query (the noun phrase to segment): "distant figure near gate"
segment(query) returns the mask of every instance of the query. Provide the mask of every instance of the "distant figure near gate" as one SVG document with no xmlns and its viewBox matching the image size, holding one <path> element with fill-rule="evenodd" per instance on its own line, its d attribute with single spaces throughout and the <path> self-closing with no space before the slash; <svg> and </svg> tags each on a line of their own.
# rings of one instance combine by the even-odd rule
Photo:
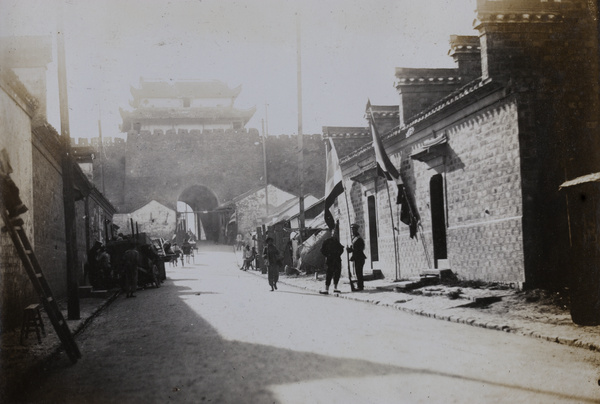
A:
<svg viewBox="0 0 600 404">
<path fill-rule="evenodd" d="M 185 260 L 189 265 L 190 261 L 190 256 L 192 252 L 192 246 L 189 242 L 187 238 L 182 245 L 182 250 L 183 254 L 182 259 L 182 265 L 183 267 L 184 258 L 185 256 Z"/>
<path fill-rule="evenodd" d="M 250 249 L 250 245 L 246 245 L 245 247 L 244 254 L 244 261 L 241 269 L 245 271 L 246 271 L 251 268 L 254 269 L 254 264 L 255 256 L 256 252 L 254 248 Z"/>
<path fill-rule="evenodd" d="M 137 291 L 138 278 L 138 270 L 137 268 L 139 259 L 139 255 L 138 251 L 134 249 L 130 249 L 125 252 L 123 256 L 122 260 L 123 269 L 125 273 L 125 279 L 126 298 L 137 297 L 133 294 Z"/>
</svg>

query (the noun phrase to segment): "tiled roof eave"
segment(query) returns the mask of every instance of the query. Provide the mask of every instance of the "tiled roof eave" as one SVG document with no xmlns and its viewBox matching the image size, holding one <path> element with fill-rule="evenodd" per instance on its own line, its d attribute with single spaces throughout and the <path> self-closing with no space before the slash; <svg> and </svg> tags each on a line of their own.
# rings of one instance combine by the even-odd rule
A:
<svg viewBox="0 0 600 404">
<path fill-rule="evenodd" d="M 400 136 L 410 128 L 436 114 L 454 105 L 461 100 L 465 99 L 475 93 L 487 89 L 491 91 L 501 88 L 499 83 L 494 82 L 490 79 L 483 80 L 479 79 L 473 81 L 445 97 L 429 108 L 416 115 L 401 126 L 399 126 L 384 134 L 381 137 L 383 141 Z M 372 143 L 369 143 L 340 159 L 341 165 L 350 161 L 358 159 L 365 155 L 369 155 L 374 153 Z"/>
<path fill-rule="evenodd" d="M 500 88 L 500 85 L 489 79 L 482 80 L 481 78 L 471 82 L 440 100 L 427 109 L 410 118 L 403 126 L 403 128 L 411 127 L 425 120 L 431 116 L 455 104 L 459 101 L 485 88 L 489 88 L 490 90 Z"/>
<path fill-rule="evenodd" d="M 398 78 L 395 83 L 395 88 L 404 87 L 429 86 L 438 86 L 455 84 L 460 84 L 463 78 L 457 75 L 450 77 L 406 77 Z"/>
<path fill-rule="evenodd" d="M 359 158 L 366 154 L 370 155 L 374 153 L 373 150 L 372 143 L 369 143 L 341 158 L 340 159 L 340 164 L 343 164 L 348 162 Z"/>
<path fill-rule="evenodd" d="M 520 24 L 563 23 L 565 19 L 565 15 L 557 11 L 529 12 L 525 11 L 509 13 L 493 12 L 488 12 L 484 11 L 479 13 L 477 18 L 472 25 L 476 28 L 483 24 Z"/>
</svg>

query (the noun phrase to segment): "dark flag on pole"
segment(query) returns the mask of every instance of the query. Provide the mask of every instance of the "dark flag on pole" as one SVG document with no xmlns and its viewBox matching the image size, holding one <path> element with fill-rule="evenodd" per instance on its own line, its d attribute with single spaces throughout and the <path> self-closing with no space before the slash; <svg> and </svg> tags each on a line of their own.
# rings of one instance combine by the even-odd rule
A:
<svg viewBox="0 0 600 404">
<path fill-rule="evenodd" d="M 404 185 L 398 185 L 398 194 L 396 202 L 397 204 L 401 204 L 400 221 L 409 226 L 410 238 L 416 237 L 417 233 L 418 220 L 414 206 L 412 202 L 409 198 L 406 192 L 406 189 Z"/>
<path fill-rule="evenodd" d="M 335 229 L 335 221 L 330 211 L 330 208 L 334 203 L 337 197 L 344 192 L 342 173 L 335 147 L 331 138 L 329 138 L 329 146 L 326 155 L 326 173 L 325 196 L 324 218 L 327 225 L 330 229 Z"/>
<path fill-rule="evenodd" d="M 383 144 L 376 127 L 372 111 L 370 100 L 369 99 L 367 106 L 369 113 L 370 124 L 373 140 L 373 147 L 375 151 L 378 175 L 396 183 L 398 194 L 396 204 L 401 204 L 400 220 L 405 224 L 409 226 L 410 236 L 412 238 L 416 237 L 418 220 L 416 216 L 411 202 L 407 196 L 404 184 L 399 172 L 390 160 L 385 151 Z"/>
</svg>

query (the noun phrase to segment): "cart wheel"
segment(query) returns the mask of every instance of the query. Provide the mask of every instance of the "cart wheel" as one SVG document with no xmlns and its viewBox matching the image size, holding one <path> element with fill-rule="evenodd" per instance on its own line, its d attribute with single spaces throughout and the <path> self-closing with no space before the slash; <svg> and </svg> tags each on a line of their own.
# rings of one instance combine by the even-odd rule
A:
<svg viewBox="0 0 600 404">
<path fill-rule="evenodd" d="M 160 276 L 159 271 L 157 265 L 153 264 L 152 268 L 152 272 L 151 277 L 152 275 L 152 282 L 155 286 L 157 288 L 161 287 L 160 286 Z"/>
</svg>

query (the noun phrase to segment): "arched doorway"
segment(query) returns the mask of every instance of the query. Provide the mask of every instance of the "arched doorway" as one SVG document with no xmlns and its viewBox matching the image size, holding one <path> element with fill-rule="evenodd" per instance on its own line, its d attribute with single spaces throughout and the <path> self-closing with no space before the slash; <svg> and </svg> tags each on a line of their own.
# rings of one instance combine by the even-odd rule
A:
<svg viewBox="0 0 600 404">
<path fill-rule="evenodd" d="M 181 243 L 192 233 L 197 240 L 203 240 L 218 241 L 220 232 L 220 219 L 218 213 L 214 211 L 218 204 L 218 200 L 216 196 L 209 188 L 199 185 L 195 185 L 185 189 L 179 196 L 177 206 L 177 225 L 176 234 L 177 242 Z"/>
</svg>

